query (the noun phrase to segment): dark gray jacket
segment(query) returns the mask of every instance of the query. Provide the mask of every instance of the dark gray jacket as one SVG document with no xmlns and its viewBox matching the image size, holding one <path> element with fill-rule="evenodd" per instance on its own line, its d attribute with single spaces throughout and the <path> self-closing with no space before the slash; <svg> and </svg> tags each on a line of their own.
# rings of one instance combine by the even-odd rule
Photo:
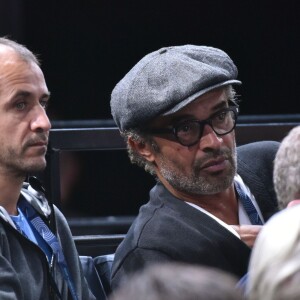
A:
<svg viewBox="0 0 300 300">
<path fill-rule="evenodd" d="M 130 229 L 126 237 L 116 251 L 112 274 L 112 287 L 115 288 L 125 276 L 142 268 L 147 264 L 168 261 L 177 261 L 210 266 L 219 268 L 234 274 L 239 277 L 243 276 L 247 271 L 250 249 L 246 244 L 212 218 L 170 194 L 162 184 L 158 183 L 150 192 L 150 201 L 145 205 L 141 207 L 139 214 Z M 273 162 L 279 143 L 275 142 L 260 142 L 238 147 L 238 173 L 243 179 L 254 195 L 265 220 L 277 211 L 277 202 L 272 182 Z"/>
<path fill-rule="evenodd" d="M 1 206 L 0 213 L 0 300 L 10 300 L 39 300 L 57 299 L 51 290 L 48 262 L 42 250 L 35 244 L 26 238 L 16 230 L 14 224 L 5 210 Z M 29 185 L 24 183 L 20 197 L 25 197 L 37 211 L 60 241 L 78 296 L 79 300 L 95 299 L 89 290 L 83 274 L 77 251 L 75 247 L 69 227 L 65 218 L 59 210 L 55 207 L 50 208 L 47 201 L 44 197 L 39 197 L 37 193 L 28 186 Z M 52 272 L 63 300 L 72 299 L 68 294 L 68 288 L 66 283 L 63 279 L 58 265 L 54 263 Z"/>
</svg>

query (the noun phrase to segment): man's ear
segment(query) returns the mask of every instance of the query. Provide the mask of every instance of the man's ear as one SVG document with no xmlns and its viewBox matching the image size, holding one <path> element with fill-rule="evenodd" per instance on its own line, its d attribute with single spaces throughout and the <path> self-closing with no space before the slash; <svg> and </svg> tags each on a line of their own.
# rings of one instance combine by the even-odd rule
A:
<svg viewBox="0 0 300 300">
<path fill-rule="evenodd" d="M 153 162 L 155 158 L 154 159 L 153 151 L 150 145 L 141 141 L 136 141 L 129 137 L 128 139 L 128 143 L 132 149 L 139 153 L 142 156 L 147 160 L 150 162 Z"/>
</svg>

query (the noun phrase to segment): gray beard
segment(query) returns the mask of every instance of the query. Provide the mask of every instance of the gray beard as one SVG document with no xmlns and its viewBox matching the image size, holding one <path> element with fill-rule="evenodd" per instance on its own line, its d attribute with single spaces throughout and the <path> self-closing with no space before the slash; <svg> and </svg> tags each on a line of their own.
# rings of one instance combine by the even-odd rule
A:
<svg viewBox="0 0 300 300">
<path fill-rule="evenodd" d="M 218 193 L 230 187 L 233 182 L 235 174 L 237 169 L 236 156 L 236 151 L 235 147 L 232 151 L 228 150 L 213 151 L 205 156 L 205 158 L 195 162 L 193 169 L 191 174 L 186 174 L 182 172 L 182 168 L 178 165 L 174 166 L 174 163 L 170 168 L 170 161 L 167 161 L 163 156 L 162 158 L 161 171 L 160 169 L 161 174 L 164 178 L 173 188 L 177 190 L 188 194 L 199 195 L 206 195 Z M 219 174 L 207 176 L 203 176 L 201 173 L 200 166 L 203 165 L 203 162 L 218 156 L 221 155 L 227 158 L 230 164 L 230 167 L 225 174 L 219 175 Z"/>
</svg>

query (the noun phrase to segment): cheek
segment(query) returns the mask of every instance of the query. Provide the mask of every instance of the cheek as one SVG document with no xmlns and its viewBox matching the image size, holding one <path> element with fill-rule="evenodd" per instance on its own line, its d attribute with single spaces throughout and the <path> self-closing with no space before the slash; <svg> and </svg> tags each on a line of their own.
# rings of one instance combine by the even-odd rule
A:
<svg viewBox="0 0 300 300">
<path fill-rule="evenodd" d="M 1 141 L 5 140 L 9 140 L 13 138 L 15 128 L 15 124 L 12 124 L 12 122 L 6 118 L 2 118 L 2 116 L 0 116 L 1 121 L 0 122 L 0 129 L 1 127 L 0 133 Z"/>
<path fill-rule="evenodd" d="M 192 169 L 196 158 L 197 151 L 191 151 L 186 147 L 180 146 L 175 148 L 169 149 L 169 152 L 164 154 L 165 159 L 171 163 L 176 169 L 180 169 L 181 171 L 185 173 Z"/>
<path fill-rule="evenodd" d="M 14 124 L 10 121 L 9 125 L 4 125 L 1 121 L 0 128 L 2 129 L 0 133 L 0 139 L 6 143 L 8 145 L 10 145 L 17 148 L 22 147 L 22 145 L 26 139 L 26 130 L 20 123 L 19 121 L 19 124 Z"/>
<path fill-rule="evenodd" d="M 231 148 L 235 147 L 236 142 L 235 141 L 235 133 L 233 132 L 231 133 L 226 135 L 222 137 L 223 139 L 224 144 L 229 147 Z"/>
<path fill-rule="evenodd" d="M 168 144 L 158 144 L 160 152 L 160 154 L 167 158 L 168 159 L 172 160 L 179 161 L 183 159 L 185 160 L 191 156 L 191 152 L 188 147 L 185 147 L 177 143 L 173 142 L 169 142 Z"/>
<path fill-rule="evenodd" d="M 166 162 L 167 161 L 175 165 L 179 165 L 183 168 L 188 168 L 193 165 L 193 161 L 194 161 L 197 153 L 197 149 L 193 148 L 185 147 L 176 142 L 169 141 L 165 139 L 157 137 L 155 140 L 159 149 L 159 153 L 157 153 L 156 158 L 157 163 L 159 164 L 162 159 Z"/>
</svg>

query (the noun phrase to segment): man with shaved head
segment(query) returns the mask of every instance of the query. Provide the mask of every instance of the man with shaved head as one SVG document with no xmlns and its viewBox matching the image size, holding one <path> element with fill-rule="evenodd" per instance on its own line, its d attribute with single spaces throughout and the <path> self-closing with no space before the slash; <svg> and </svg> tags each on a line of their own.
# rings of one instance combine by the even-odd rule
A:
<svg viewBox="0 0 300 300">
<path fill-rule="evenodd" d="M 46 108 L 49 101 L 50 94 L 38 61 L 35 55 L 24 46 L 6 38 L 0 38 L 0 204 L 0 299 L 25 299 L 29 300 L 66 299 L 95 299 L 89 290 L 81 268 L 79 259 L 70 230 L 65 219 L 60 211 L 46 200 L 42 189 L 34 178 L 24 182 L 28 175 L 43 170 L 46 165 L 45 155 L 47 150 L 49 132 L 51 125 L 46 112 Z"/>
</svg>

